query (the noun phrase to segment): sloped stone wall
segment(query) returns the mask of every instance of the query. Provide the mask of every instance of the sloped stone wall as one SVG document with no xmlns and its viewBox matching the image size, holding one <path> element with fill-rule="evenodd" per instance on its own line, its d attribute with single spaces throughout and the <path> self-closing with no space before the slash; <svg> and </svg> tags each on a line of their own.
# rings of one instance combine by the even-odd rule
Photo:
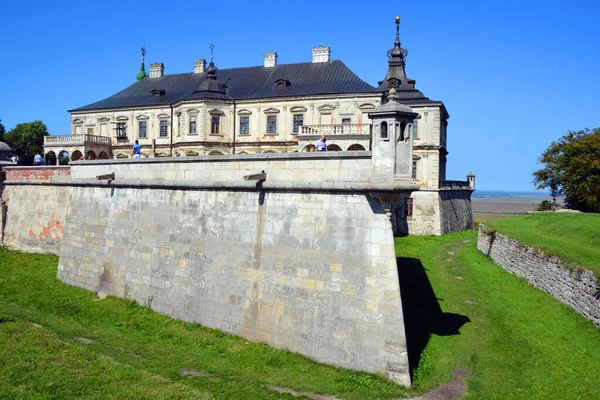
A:
<svg viewBox="0 0 600 400">
<path fill-rule="evenodd" d="M 480 251 L 487 255 L 499 266 L 509 272 L 521 277 L 537 288 L 545 291 L 561 302 L 570 306 L 600 327 L 600 288 L 595 274 L 591 271 L 579 266 L 572 268 L 566 267 L 557 257 L 549 256 L 543 251 L 526 245 L 521 245 L 515 240 L 509 238 L 497 232 L 488 229 L 485 225 L 481 224 L 479 228 L 477 247 Z"/>
</svg>

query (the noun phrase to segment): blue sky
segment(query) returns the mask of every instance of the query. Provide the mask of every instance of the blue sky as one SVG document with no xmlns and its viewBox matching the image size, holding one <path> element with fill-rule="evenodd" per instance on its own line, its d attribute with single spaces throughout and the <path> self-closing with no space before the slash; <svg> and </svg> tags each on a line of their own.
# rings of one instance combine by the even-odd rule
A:
<svg viewBox="0 0 600 400">
<path fill-rule="evenodd" d="M 444 102 L 450 114 L 448 133 L 448 179 L 463 179 L 470 170 L 476 175 L 478 189 L 523 191 L 532 190 L 531 173 L 540 167 L 536 160 L 548 145 L 568 131 L 600 126 L 600 0 L 547 1 L 494 0 L 337 2 L 315 1 L 229 1 L 225 2 L 157 1 L 48 2 L 35 0 L 24 3 L 4 2 L 0 19 L 0 90 L 0 118 L 8 131 L 18 123 L 41 119 L 53 135 L 69 133 L 69 110 L 106 98 L 134 82 L 140 63 L 139 48 L 145 43 L 147 50 L 146 64 L 163 61 L 166 73 L 192 72 L 194 58 L 209 58 L 209 45 L 215 44 L 215 64 L 221 68 L 261 65 L 265 51 L 278 51 L 278 64 L 311 61 L 311 47 L 320 45 L 331 46 L 333 59 L 340 59 L 371 86 L 384 78 L 387 68 L 386 51 L 393 47 L 395 31 L 394 16 L 401 15 L 401 43 L 409 52 L 405 71 L 427 97 Z"/>
</svg>

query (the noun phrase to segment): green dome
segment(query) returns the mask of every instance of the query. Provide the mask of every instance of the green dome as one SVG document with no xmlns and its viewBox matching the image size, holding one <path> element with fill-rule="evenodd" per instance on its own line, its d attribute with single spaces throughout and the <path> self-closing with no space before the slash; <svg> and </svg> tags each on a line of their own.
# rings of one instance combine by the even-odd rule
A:
<svg viewBox="0 0 600 400">
<path fill-rule="evenodd" d="M 142 63 L 140 69 L 140 70 L 136 75 L 136 79 L 139 80 L 140 80 L 144 78 L 149 76 L 147 72 L 145 72 L 145 68 L 144 63 Z"/>
</svg>

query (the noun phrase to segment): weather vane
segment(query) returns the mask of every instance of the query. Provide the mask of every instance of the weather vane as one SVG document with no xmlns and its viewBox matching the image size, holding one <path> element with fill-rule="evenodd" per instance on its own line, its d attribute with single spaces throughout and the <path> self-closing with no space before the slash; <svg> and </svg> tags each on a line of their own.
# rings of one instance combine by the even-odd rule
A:
<svg viewBox="0 0 600 400">
<path fill-rule="evenodd" d="M 141 53 L 140 53 L 142 57 L 142 63 L 144 63 L 146 51 L 145 47 L 141 47 Z"/>
<path fill-rule="evenodd" d="M 211 64 L 213 61 L 213 53 L 214 45 L 212 44 L 210 45 L 211 53 Z"/>
</svg>

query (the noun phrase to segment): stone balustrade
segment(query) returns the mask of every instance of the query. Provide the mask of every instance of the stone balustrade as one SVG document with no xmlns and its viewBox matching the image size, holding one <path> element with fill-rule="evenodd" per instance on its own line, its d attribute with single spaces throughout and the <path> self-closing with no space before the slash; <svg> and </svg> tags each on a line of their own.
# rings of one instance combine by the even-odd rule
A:
<svg viewBox="0 0 600 400">
<path fill-rule="evenodd" d="M 371 135 L 371 124 L 324 124 L 320 125 L 308 125 L 300 126 L 300 131 L 299 135 L 367 135 Z"/>
<path fill-rule="evenodd" d="M 449 180 L 445 180 L 441 182 L 441 187 L 446 188 L 468 188 L 471 186 L 470 185 L 468 181 Z"/>
<path fill-rule="evenodd" d="M 72 144 L 85 144 L 89 143 L 94 144 L 110 145 L 112 140 L 108 137 L 94 135 L 82 134 L 77 135 L 69 135 L 47 136 L 44 137 L 44 145 Z"/>
</svg>

